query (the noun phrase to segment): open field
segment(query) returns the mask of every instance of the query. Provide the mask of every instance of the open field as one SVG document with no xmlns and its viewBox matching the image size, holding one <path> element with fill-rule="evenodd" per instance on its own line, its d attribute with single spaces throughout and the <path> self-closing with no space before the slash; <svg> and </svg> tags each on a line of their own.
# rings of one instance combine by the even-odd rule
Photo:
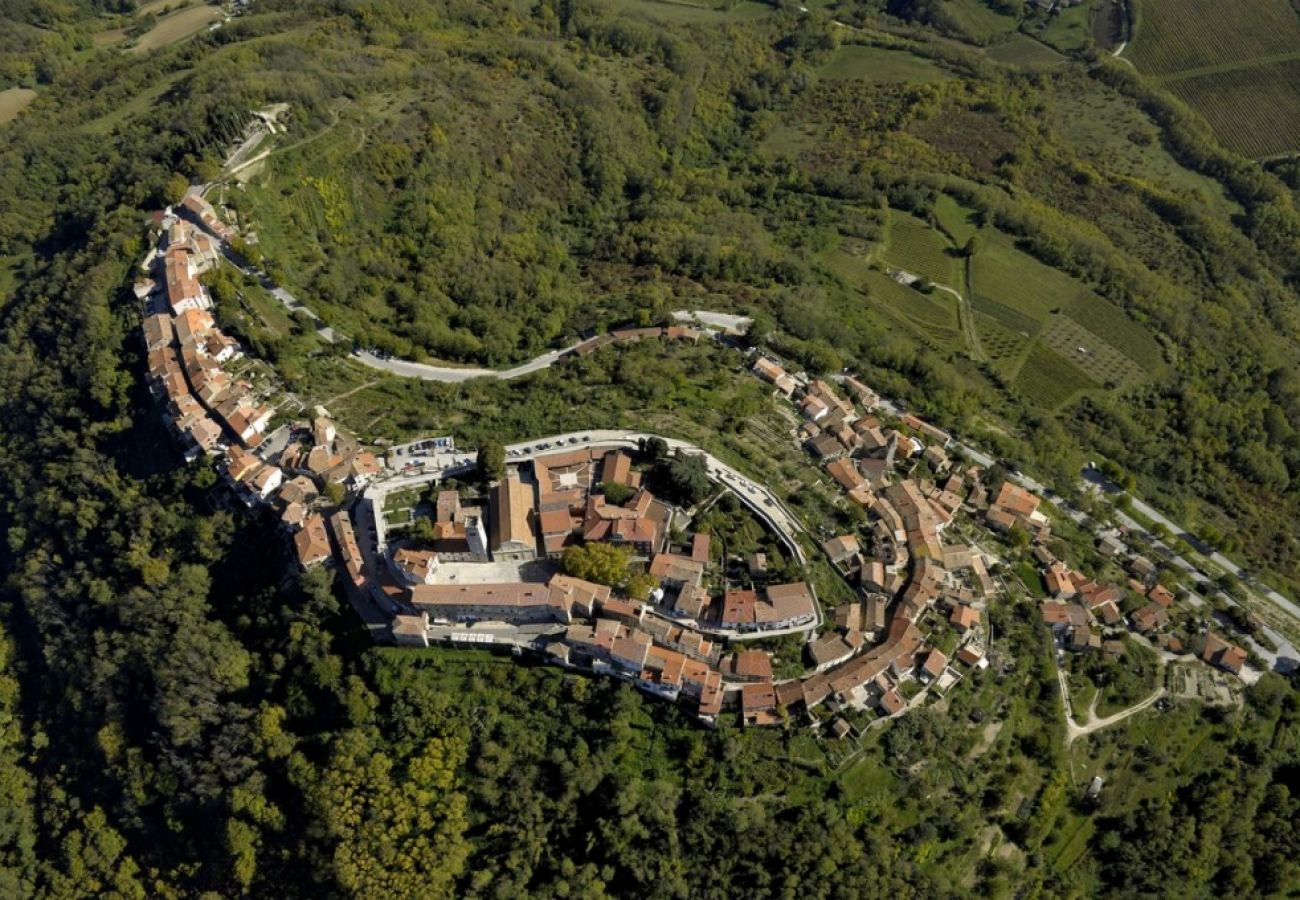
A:
<svg viewBox="0 0 1300 900">
<path fill-rule="evenodd" d="M 164 15 L 168 12 L 177 11 L 184 7 L 195 5 L 199 0 L 150 0 L 137 6 L 136 15 Z"/>
<path fill-rule="evenodd" d="M 836 49 L 829 61 L 819 68 L 818 73 L 822 78 L 833 80 L 859 79 L 870 82 L 886 83 L 895 82 L 938 82 L 955 77 L 930 60 L 903 51 L 850 44 L 845 44 Z"/>
<path fill-rule="evenodd" d="M 1062 52 L 1078 52 L 1089 46 L 1092 39 L 1093 25 L 1093 4 L 1080 4 L 1069 8 L 1056 10 L 1042 25 L 1031 25 L 1027 26 L 1038 39 Z"/>
<path fill-rule="evenodd" d="M 106 134 L 114 127 L 124 121 L 147 113 L 189 70 L 177 70 L 161 76 L 146 89 L 139 92 L 128 101 L 114 108 L 106 114 L 81 125 L 79 129 L 91 133 Z"/>
<path fill-rule="evenodd" d="M 133 53 L 144 53 L 177 42 L 206 28 L 212 22 L 218 20 L 224 15 L 220 7 L 201 5 L 187 8 L 161 19 L 155 27 L 141 37 L 129 51 Z"/>
<path fill-rule="evenodd" d="M 1015 35 L 1010 40 L 990 47 L 986 52 L 987 56 L 999 62 L 1029 68 L 1038 68 L 1056 66 L 1066 62 L 1066 57 L 1040 42 L 1024 35 Z"/>
<path fill-rule="evenodd" d="M 939 226 L 959 248 L 964 246 L 969 239 L 979 231 L 979 226 L 972 219 L 974 214 L 972 210 L 963 206 L 950 195 L 941 193 L 936 200 L 934 206 L 934 213 Z"/>
<path fill-rule="evenodd" d="M 1292 58 L 1266 64 L 1175 77 L 1166 80 L 1165 86 L 1205 117 L 1225 145 L 1248 157 L 1266 157 L 1300 149 L 1300 53 Z"/>
<path fill-rule="evenodd" d="M 841 278 L 852 287 L 860 288 L 871 271 L 868 256 L 853 252 L 852 248 L 841 246 L 827 253 L 822 257 L 822 261 L 826 268 Z"/>
<path fill-rule="evenodd" d="M 695 2 L 679 2 L 675 0 L 616 0 L 612 5 L 627 11 L 641 12 L 648 17 L 675 24 L 701 24 L 750 21 L 774 13 L 774 7 L 760 2 L 740 2 L 729 8 L 725 8 L 719 3 Z"/>
<path fill-rule="evenodd" d="M 1300 18 L 1287 0 L 1240 0 L 1231 4 L 1210 0 L 1138 0 L 1135 34 L 1126 55 L 1142 73 L 1164 76 L 1204 67 L 1255 60 L 1279 54 L 1293 54 L 1300 51 Z"/>
<path fill-rule="evenodd" d="M 128 39 L 128 30 L 125 28 L 116 28 L 99 32 L 93 35 L 92 39 L 95 47 L 103 47 L 122 42 Z"/>
<path fill-rule="evenodd" d="M 1019 24 L 1017 17 L 996 12 L 990 5 L 982 0 L 950 0 L 942 5 L 945 17 L 978 43 L 986 45 L 993 44 L 1015 33 Z"/>
<path fill-rule="evenodd" d="M 898 211 L 891 211 L 889 217 L 889 233 L 887 246 L 883 256 L 888 264 L 932 281 L 959 288 L 961 282 L 961 266 L 949 241 L 940 233 L 918 218 Z"/>
<path fill-rule="evenodd" d="M 1159 364 L 1161 353 L 1160 348 L 1148 330 L 1130 317 L 1119 307 L 1091 291 L 1086 290 L 1078 293 L 1062 305 L 1062 313 L 1117 350 L 1144 369 L 1150 369 Z"/>
<path fill-rule="evenodd" d="M 1035 322 L 1042 322 L 1050 311 L 1072 297 L 1082 287 L 1078 281 L 1044 264 L 1016 248 L 1011 237 L 998 233 L 985 234 L 983 245 L 972 261 L 972 285 L 977 298 L 984 297 L 1014 311 Z M 1029 330 L 1023 326 L 1015 330 Z"/>
<path fill-rule="evenodd" d="M 0 125 L 16 118 L 37 96 L 37 92 L 30 89 L 16 87 L 0 91 Z"/>
</svg>

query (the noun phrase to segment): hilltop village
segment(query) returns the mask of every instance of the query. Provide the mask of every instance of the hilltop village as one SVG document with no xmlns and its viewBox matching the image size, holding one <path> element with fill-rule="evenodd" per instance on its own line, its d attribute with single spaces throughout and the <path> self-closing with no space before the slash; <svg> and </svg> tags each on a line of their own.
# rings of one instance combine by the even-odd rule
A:
<svg viewBox="0 0 1300 900">
<path fill-rule="evenodd" d="M 485 480 L 477 462 L 444 437 L 391 449 L 385 462 L 337 427 L 325 409 L 297 409 L 271 381 L 244 377 L 242 348 L 217 326 L 201 276 L 216 264 L 233 233 L 205 200 L 191 194 L 179 207 L 156 215 L 156 245 L 144 260 L 136 294 L 144 304 L 143 329 L 151 388 L 188 460 L 213 456 L 236 498 L 248 509 L 273 509 L 302 570 L 332 564 L 340 572 L 350 599 L 378 639 L 421 648 L 436 642 L 503 645 L 567 668 L 620 678 L 655 696 L 682 703 L 709 725 L 732 711 L 746 727 L 803 721 L 841 736 L 852 730 L 842 711 L 894 717 L 991 662 L 988 608 L 1006 598 L 1014 551 L 1029 550 L 1041 576 L 1041 615 L 1062 653 L 1124 655 L 1126 633 L 1174 656 L 1196 650 L 1207 663 L 1242 675 L 1247 652 L 1212 632 L 1182 641 L 1170 621 L 1177 594 L 1159 581 L 1159 569 L 1111 534 L 1097 539 L 1096 555 L 1127 571 L 1124 581 L 1100 581 L 1056 556 L 1043 498 L 997 467 L 974 464 L 950 434 L 889 404 L 851 373 L 815 380 L 751 350 L 748 366 L 792 412 L 792 438 L 823 467 L 861 527 L 815 541 L 779 496 L 696 447 L 655 435 L 626 432 L 583 432 L 509 446 L 500 472 Z M 732 557 L 697 522 L 724 493 L 766 533 L 770 551 Z M 570 348 L 581 355 L 622 340 L 722 338 L 716 329 L 679 326 L 617 330 Z M 856 599 L 828 606 L 818 597 L 808 554 L 818 554 Z M 661 489 L 679 465 L 707 480 L 701 497 L 671 498 Z M 789 659 L 792 638 L 803 659 Z"/>
</svg>

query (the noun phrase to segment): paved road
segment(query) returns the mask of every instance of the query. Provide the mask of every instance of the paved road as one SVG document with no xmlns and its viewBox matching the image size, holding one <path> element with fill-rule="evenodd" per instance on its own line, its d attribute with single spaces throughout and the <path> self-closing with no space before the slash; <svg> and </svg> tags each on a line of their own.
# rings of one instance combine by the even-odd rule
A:
<svg viewBox="0 0 1300 900">
<path fill-rule="evenodd" d="M 511 380 L 551 367 L 559 360 L 576 349 L 583 342 L 574 342 L 568 346 L 547 352 L 515 367 L 504 369 L 426 364 L 406 360 L 381 357 L 369 351 L 361 350 L 354 352 L 353 358 L 367 366 L 400 376 L 444 383 L 459 383 L 482 377 L 504 380 Z M 673 313 L 675 320 L 695 322 L 703 326 L 729 331 L 745 331 L 753 321 L 746 317 L 704 310 L 680 310 Z"/>
<path fill-rule="evenodd" d="M 675 320 L 683 322 L 692 323 L 718 328 L 725 331 L 746 332 L 752 323 L 752 319 L 744 316 L 699 310 L 677 310 L 672 313 Z"/>
<path fill-rule="evenodd" d="M 367 366 L 399 376 L 446 383 L 458 383 L 481 377 L 509 380 L 533 373 L 552 366 L 557 360 L 574 349 L 578 343 L 561 349 L 550 351 L 513 368 L 502 370 L 470 367 L 438 366 L 397 359 L 382 358 L 368 351 L 355 351 L 352 357 Z"/>
<path fill-rule="evenodd" d="M 1210 574 L 1156 536 L 1149 533 L 1144 525 L 1121 510 L 1114 509 L 1116 519 L 1132 530 L 1147 536 L 1166 562 L 1205 581 L 1214 581 Z M 1291 641 L 1266 624 L 1261 630 L 1279 648 L 1275 652 L 1254 641 L 1249 641 L 1256 652 L 1271 663 L 1277 671 L 1286 673 L 1300 666 L 1300 652 Z M 1200 542 L 1197 538 L 1144 502 L 1130 495 L 1132 506 L 1141 515 L 1164 526 L 1170 533 L 1178 535 L 1194 546 Z M 1116 495 L 1122 492 L 1121 486 L 1107 480 L 1097 469 L 1087 468 L 1083 474 L 1085 484 L 1103 494 Z M 1300 621 L 1300 606 L 1271 588 L 1261 586 L 1253 589 L 1284 611 Z M 1242 571 L 1238 565 L 1217 551 L 1211 550 L 1207 555 L 1210 561 L 1236 576 L 1240 576 Z M 1223 591 L 1223 596 L 1235 605 L 1242 605 L 1237 598 Z M 1189 593 L 1198 604 L 1206 601 L 1194 592 Z"/>
</svg>

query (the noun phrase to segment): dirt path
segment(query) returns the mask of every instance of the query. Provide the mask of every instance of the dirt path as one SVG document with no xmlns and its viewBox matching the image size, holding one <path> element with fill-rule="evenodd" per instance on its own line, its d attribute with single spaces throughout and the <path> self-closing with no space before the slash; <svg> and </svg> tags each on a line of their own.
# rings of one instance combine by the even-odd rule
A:
<svg viewBox="0 0 1300 900">
<path fill-rule="evenodd" d="M 932 288 L 946 293 L 956 298 L 958 305 L 958 318 L 970 355 L 974 361 L 981 362 L 986 360 L 974 323 L 973 311 L 967 298 L 962 292 L 950 286 L 925 279 L 911 272 L 901 269 L 890 270 L 891 277 L 909 287 L 919 281 L 926 280 Z M 967 288 L 969 292 L 969 260 L 964 265 L 965 276 L 968 283 Z"/>
<path fill-rule="evenodd" d="M 1128 708 L 1104 718 L 1095 718 L 1095 711 L 1100 694 L 1095 694 L 1089 710 L 1089 723 L 1080 727 L 1075 720 L 1067 680 L 1063 669 L 1058 664 L 1057 673 L 1066 718 L 1067 730 L 1065 743 L 1067 747 L 1079 738 L 1111 726 L 1120 722 L 1150 707 L 1167 693 L 1163 685 L 1145 699 Z"/>
<path fill-rule="evenodd" d="M 333 404 L 341 400 L 351 396 L 361 391 L 379 384 L 379 379 L 369 381 L 326 400 L 321 401 L 320 405 L 328 408 Z"/>
</svg>

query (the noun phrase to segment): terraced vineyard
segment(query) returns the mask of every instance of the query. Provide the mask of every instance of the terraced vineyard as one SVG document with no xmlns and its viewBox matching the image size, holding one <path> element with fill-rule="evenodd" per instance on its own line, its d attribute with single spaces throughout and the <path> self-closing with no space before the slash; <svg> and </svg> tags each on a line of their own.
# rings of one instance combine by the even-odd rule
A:
<svg viewBox="0 0 1300 900">
<path fill-rule="evenodd" d="M 889 241 L 883 257 L 887 263 L 929 280 L 951 286 L 958 286 L 961 282 L 960 262 L 953 253 L 952 245 L 943 235 L 918 218 L 901 212 L 891 211 L 889 218 Z"/>
<path fill-rule="evenodd" d="M 1158 364 L 1161 354 L 1160 347 L 1147 329 L 1133 319 L 1119 307 L 1088 289 L 1080 292 L 1063 306 L 1062 313 L 1145 369 L 1152 369 Z"/>
<path fill-rule="evenodd" d="M 1013 389 L 1034 404 L 1048 410 L 1056 410 L 1074 397 L 1081 391 L 1098 387 L 1098 383 L 1094 381 L 1079 367 L 1041 343 L 1036 343 L 1029 352 L 1013 384 Z"/>
<path fill-rule="evenodd" d="M 996 368 L 1013 383 L 1011 388 L 1044 408 L 1055 409 L 1082 390 L 1104 386 L 1124 389 L 1140 381 L 1159 363 L 1160 349 L 1154 338 L 1122 309 L 1104 299 L 1075 278 L 1047 266 L 1015 247 L 1009 236 L 985 230 L 983 247 L 972 260 L 972 301 L 981 343 Z"/>
<path fill-rule="evenodd" d="M 894 318 L 934 345 L 941 346 L 961 346 L 962 338 L 955 300 L 944 294 L 927 295 L 896 282 L 882 272 L 871 271 L 865 282 L 868 297 L 872 305 Z"/>
<path fill-rule="evenodd" d="M 976 311 L 986 318 L 996 322 L 1010 333 L 1022 340 L 1027 340 L 1036 336 L 1042 327 L 1042 319 L 1028 315 L 1014 308 L 994 300 L 984 294 L 976 293 L 972 299 L 972 305 Z"/>
<path fill-rule="evenodd" d="M 1294 54 L 1300 51 L 1300 18 L 1287 0 L 1238 0 L 1226 4 L 1217 0 L 1138 0 L 1137 28 L 1128 56 L 1141 72 L 1154 75 L 1170 75 L 1204 67 L 1251 60 L 1282 54 Z"/>
<path fill-rule="evenodd" d="M 1224 144 L 1248 157 L 1268 156 L 1300 149 L 1300 15 L 1290 0 L 1242 0 L 1229 4 L 1208 0 L 1138 0 L 1135 36 L 1126 54 L 1139 71 L 1155 78 L 1205 117 Z"/>
<path fill-rule="evenodd" d="M 1300 56 L 1271 64 L 1217 71 L 1169 80 L 1166 86 L 1204 116 L 1226 145 L 1244 155 L 1257 158 L 1284 153 L 1300 148 Z"/>
</svg>

